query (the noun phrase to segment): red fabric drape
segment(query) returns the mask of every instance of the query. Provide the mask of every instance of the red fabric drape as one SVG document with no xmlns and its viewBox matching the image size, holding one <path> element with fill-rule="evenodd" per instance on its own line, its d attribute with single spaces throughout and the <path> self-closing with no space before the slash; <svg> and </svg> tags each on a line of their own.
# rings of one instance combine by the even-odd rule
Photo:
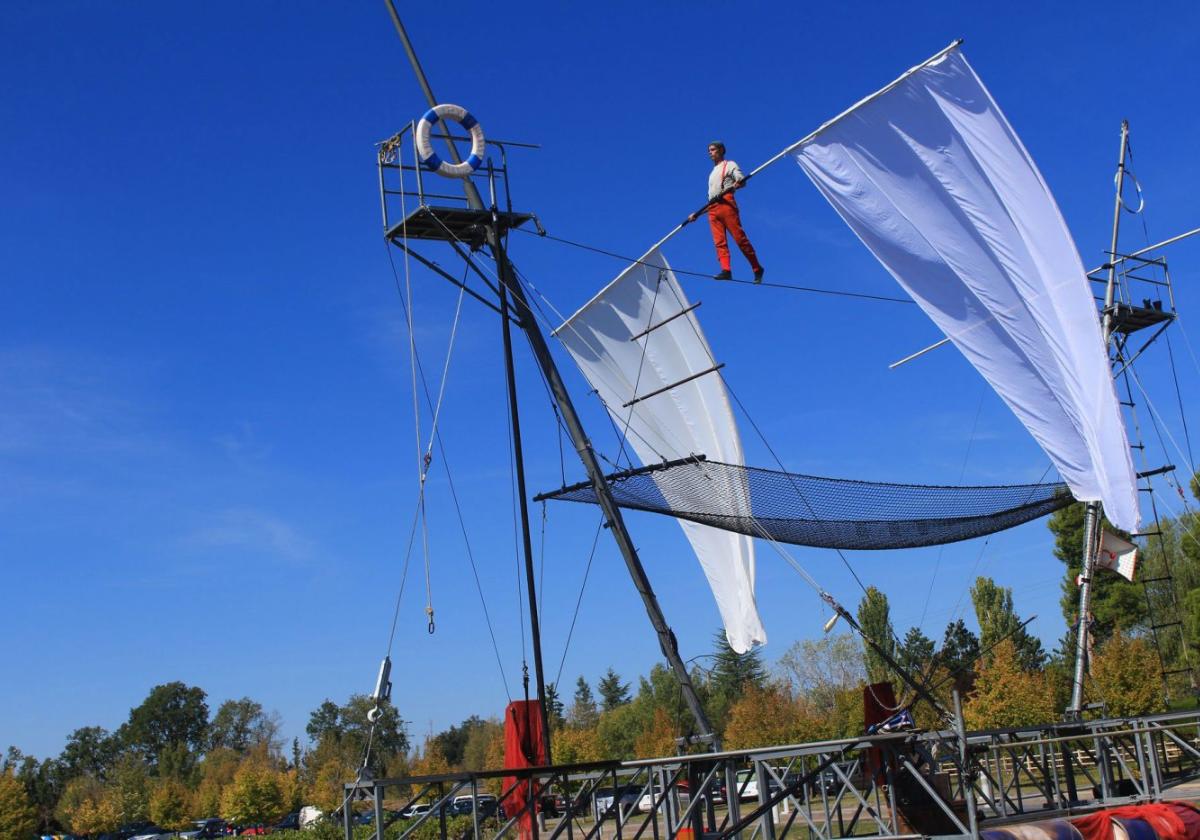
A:
<svg viewBox="0 0 1200 840">
<path fill-rule="evenodd" d="M 507 707 L 505 717 L 505 769 L 546 765 L 546 759 L 540 710 L 538 701 L 513 701 Z M 530 790 L 527 784 L 516 785 L 517 777 L 504 777 L 504 790 L 513 789 L 504 799 L 502 804 L 507 816 L 520 815 L 519 826 L 521 838 L 532 836 L 532 816 L 536 811 L 536 801 L 532 809 L 528 808 Z"/>
<path fill-rule="evenodd" d="M 897 704 L 892 685 L 889 680 L 868 685 L 863 690 L 864 724 L 866 729 L 876 724 L 884 722 L 896 712 Z M 883 782 L 882 767 L 882 750 L 876 746 L 867 750 L 866 769 L 879 782 Z"/>
<path fill-rule="evenodd" d="M 1200 812 L 1190 803 L 1179 801 L 1121 806 L 1100 811 L 1070 820 L 1083 834 L 1085 840 L 1113 840 L 1112 818 L 1139 819 L 1149 823 L 1160 840 L 1200 840 Z"/>
</svg>

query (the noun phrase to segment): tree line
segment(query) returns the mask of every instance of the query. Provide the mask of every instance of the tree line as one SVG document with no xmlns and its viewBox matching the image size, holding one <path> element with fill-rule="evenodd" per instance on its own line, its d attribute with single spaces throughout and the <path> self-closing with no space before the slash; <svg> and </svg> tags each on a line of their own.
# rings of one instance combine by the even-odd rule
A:
<svg viewBox="0 0 1200 840">
<path fill-rule="evenodd" d="M 250 698 L 224 701 L 211 713 L 203 689 L 175 681 L 154 687 L 115 732 L 94 725 L 73 731 L 59 756 L 39 759 L 10 746 L 0 763 L 0 840 L 27 840 L 36 833 L 98 834 L 148 819 L 166 829 L 185 828 L 191 820 L 217 816 L 242 824 L 268 824 L 306 804 L 331 812 L 342 806 L 342 784 L 354 778 L 365 757 L 372 699 L 356 694 L 341 704 L 326 699 L 309 717 L 306 742 L 282 743 L 279 717 Z M 1075 645 L 1076 576 L 1081 566 L 1082 505 L 1071 506 L 1050 517 L 1056 556 L 1065 566 L 1062 599 L 1065 633 L 1051 652 L 1022 624 L 1010 590 L 980 576 L 969 590 L 978 633 L 961 618 L 950 621 L 937 641 L 915 626 L 899 636 L 892 624 L 887 596 L 871 586 L 858 604 L 857 619 L 870 644 L 849 633 L 796 642 L 771 665 L 758 650 L 738 655 L 718 630 L 709 655 L 697 658 L 691 677 L 724 748 L 732 749 L 853 736 L 863 732 L 863 692 L 868 683 L 891 681 L 923 725 L 939 725 L 938 712 L 916 696 L 906 680 L 913 679 L 947 708 L 953 689 L 962 692 L 967 727 L 975 729 L 1045 723 L 1059 718 L 1068 701 Z M 1141 576 L 1163 578 L 1170 569 L 1169 586 L 1150 590 L 1109 574 L 1097 574 L 1091 627 L 1095 641 L 1085 699 L 1114 716 L 1148 713 L 1164 708 L 1159 653 L 1168 658 L 1195 654 L 1200 645 L 1200 514 L 1163 521 L 1143 552 Z M 580 675 L 568 697 L 554 684 L 546 685 L 554 761 L 560 763 L 670 755 L 696 749 L 694 725 L 675 678 L 664 665 L 655 665 L 647 674 L 628 681 L 611 668 L 593 686 Z M 397 709 L 385 704 L 373 737 L 367 768 L 378 778 L 502 767 L 505 741 L 499 716 L 472 716 L 413 745 Z M 1182 630 L 1174 643 L 1160 634 L 1156 650 L 1153 625 L 1177 608 Z"/>
</svg>

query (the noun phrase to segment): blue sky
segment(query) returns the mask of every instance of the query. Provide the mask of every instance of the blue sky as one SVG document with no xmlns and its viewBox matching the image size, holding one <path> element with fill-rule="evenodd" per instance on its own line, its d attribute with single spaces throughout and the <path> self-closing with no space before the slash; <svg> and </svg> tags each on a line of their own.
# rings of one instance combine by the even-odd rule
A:
<svg viewBox="0 0 1200 840">
<path fill-rule="evenodd" d="M 279 711 L 290 737 L 323 699 L 369 691 L 386 643 L 416 492 L 406 332 L 380 226 L 373 147 L 426 107 L 381 3 L 13 3 L 3 11 L 0 239 L 0 561 L 5 629 L 0 654 L 0 744 L 53 755 L 76 726 L 116 727 L 154 684 L 176 679 L 205 688 L 212 704 L 246 694 Z M 1044 171 L 1090 268 L 1107 245 L 1119 120 L 1131 119 L 1135 170 L 1147 193 L 1146 226 L 1127 216 L 1130 248 L 1195 226 L 1198 119 L 1192 106 L 1199 13 L 1193 4 L 712 4 L 708 3 L 409 4 L 401 11 L 440 99 L 468 106 L 492 137 L 542 144 L 511 155 L 514 203 L 538 214 L 551 234 L 638 254 L 703 199 L 707 141 L 722 137 L 732 157 L 750 168 L 956 38 Z M 789 468 L 817 474 L 915 482 L 1005 483 L 1037 480 L 1047 461 L 992 393 L 953 351 L 941 350 L 895 372 L 886 365 L 940 337 L 917 308 L 690 280 L 684 281 L 730 382 Z M 506 699 L 439 462 L 429 482 L 430 576 L 438 632 L 426 634 L 420 554 L 413 559 L 393 652 L 396 703 L 418 737 L 474 714 L 499 714 Z M 493 313 L 466 302 L 441 423 L 512 696 L 518 697 L 522 653 L 498 329 Z M 931 637 L 970 607 L 965 591 L 978 572 L 1013 588 L 1017 608 L 1051 646 L 1063 630 L 1057 603 L 1060 570 L 1040 521 L 981 542 L 928 550 L 848 555 L 857 574 L 889 593 L 898 632 L 920 622 Z M 891 295 L 899 291 L 794 166 L 783 162 L 742 193 L 743 220 L 773 281 Z M 646 673 L 659 652 L 615 548 L 602 537 L 562 677 Z M 686 658 L 708 653 L 718 617 L 699 570 L 674 522 L 633 514 L 628 521 Z M 546 660 L 556 674 L 598 516 L 587 507 L 548 507 L 544 576 Z M 560 310 L 571 311 L 622 268 L 607 258 L 514 234 L 512 258 Z M 760 551 L 759 597 L 774 661 L 797 639 L 817 636 L 825 615 L 813 593 L 783 562 Z M 518 361 L 531 491 L 559 484 L 558 443 L 544 392 L 522 346 Z M 455 299 L 450 286 L 422 271 L 414 274 L 419 348 L 431 370 L 440 365 Z M 798 548 L 793 555 L 844 603 L 856 603 L 859 589 L 835 554 Z M 1196 306 L 1200 243 L 1170 252 L 1184 328 Z M 564 353 L 558 357 L 599 449 L 615 454 L 611 430 Z M 696 225 L 670 246 L 673 264 L 707 272 L 714 263 L 706 230 Z M 1157 406 L 1179 426 L 1162 355 L 1143 366 Z M 1183 334 L 1175 340 L 1186 409 L 1194 408 L 1198 371 Z M 745 424 L 749 461 L 771 464 Z"/>
</svg>

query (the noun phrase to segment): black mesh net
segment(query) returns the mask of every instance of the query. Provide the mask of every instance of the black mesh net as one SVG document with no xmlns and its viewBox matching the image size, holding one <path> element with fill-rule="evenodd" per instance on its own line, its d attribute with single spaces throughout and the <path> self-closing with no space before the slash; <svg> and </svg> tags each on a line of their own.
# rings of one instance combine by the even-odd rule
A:
<svg viewBox="0 0 1200 840">
<path fill-rule="evenodd" d="M 1074 502 L 1064 483 L 993 486 L 937 486 L 881 483 L 818 477 L 697 459 L 690 459 L 616 473 L 608 478 L 615 500 L 623 508 L 660 513 L 756 537 L 767 537 L 779 542 L 816 547 L 851 549 L 895 549 L 943 544 L 991 534 L 1041 517 Z M 541 495 L 536 498 L 597 503 L 591 483 L 582 483 Z"/>
</svg>

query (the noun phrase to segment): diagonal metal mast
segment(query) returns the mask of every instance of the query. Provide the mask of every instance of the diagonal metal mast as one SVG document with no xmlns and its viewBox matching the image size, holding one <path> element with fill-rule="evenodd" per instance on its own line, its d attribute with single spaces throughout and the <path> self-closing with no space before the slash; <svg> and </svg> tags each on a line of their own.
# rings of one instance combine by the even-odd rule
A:
<svg viewBox="0 0 1200 840">
<path fill-rule="evenodd" d="M 1071 700 L 1067 712 L 1076 717 L 1082 713 L 1084 680 L 1088 665 L 1090 630 L 1089 626 L 1093 578 L 1102 525 L 1101 502 L 1088 502 L 1085 509 L 1083 559 L 1079 596 L 1077 646 Z M 1112 311 L 1115 294 L 1117 253 L 1125 164 L 1128 146 L 1128 121 L 1123 121 L 1121 126 L 1120 149 L 1116 179 L 1116 194 L 1102 327 L 1106 351 L 1113 330 Z"/>
<path fill-rule="evenodd" d="M 496 224 L 487 230 L 488 245 L 497 265 L 502 288 L 512 297 L 520 326 L 525 333 L 536 361 L 543 373 L 577 453 L 594 489 L 608 527 L 614 537 L 659 640 L 660 647 L 681 687 L 684 698 L 694 718 L 701 737 L 712 741 L 714 749 L 719 749 L 713 729 L 678 650 L 676 638 L 666 621 L 597 457 L 587 436 L 544 337 L 528 303 L 523 287 L 516 279 L 516 272 L 507 257 Z M 533 577 L 531 571 L 527 574 L 530 590 L 531 634 L 534 640 L 535 667 L 547 759 L 550 760 L 550 734 L 546 710 L 536 600 L 532 593 Z M 438 104 L 392 0 L 385 0 L 385 4 L 430 108 Z M 463 183 L 469 205 L 476 210 L 487 209 L 479 192 L 469 177 Z M 451 158 L 457 163 L 462 160 L 453 141 L 446 136 Z M 528 522 L 525 518 L 526 568 L 531 569 L 528 535 Z M 524 469 L 518 460 L 518 471 Z"/>
</svg>

